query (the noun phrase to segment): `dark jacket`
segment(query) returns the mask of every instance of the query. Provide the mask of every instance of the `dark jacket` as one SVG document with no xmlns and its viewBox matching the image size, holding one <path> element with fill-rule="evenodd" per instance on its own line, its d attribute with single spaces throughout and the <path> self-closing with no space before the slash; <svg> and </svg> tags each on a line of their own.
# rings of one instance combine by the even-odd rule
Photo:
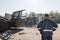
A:
<svg viewBox="0 0 60 40">
<path fill-rule="evenodd" d="M 58 27 L 58 25 L 57 24 L 49 19 L 45 19 L 41 21 L 40 21 L 38 25 L 36 26 L 39 28 L 41 28 L 40 32 L 41 31 L 46 29 L 55 31 L 57 29 L 54 29 Z"/>
</svg>

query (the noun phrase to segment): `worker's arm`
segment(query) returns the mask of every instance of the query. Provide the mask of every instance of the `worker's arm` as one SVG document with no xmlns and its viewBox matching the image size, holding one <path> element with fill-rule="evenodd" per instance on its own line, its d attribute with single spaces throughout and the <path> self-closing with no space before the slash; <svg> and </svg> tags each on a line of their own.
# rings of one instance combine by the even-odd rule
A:
<svg viewBox="0 0 60 40">
<path fill-rule="evenodd" d="M 42 26 L 42 22 L 44 21 L 40 21 L 37 26 L 37 28 L 41 28 Z"/>
<path fill-rule="evenodd" d="M 58 25 L 54 22 L 53 23 L 53 27 L 54 25 L 53 30 L 54 31 L 57 29 Z"/>
<path fill-rule="evenodd" d="M 42 20 L 37 26 L 37 27 L 40 32 L 41 35 L 42 33 L 42 29 L 41 31 L 42 24 Z"/>
</svg>

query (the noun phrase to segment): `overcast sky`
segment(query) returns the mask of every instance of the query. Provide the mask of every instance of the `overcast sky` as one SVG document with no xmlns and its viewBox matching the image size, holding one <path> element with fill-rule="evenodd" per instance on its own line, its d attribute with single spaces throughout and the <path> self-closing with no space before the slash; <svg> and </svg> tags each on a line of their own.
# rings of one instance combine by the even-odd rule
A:
<svg viewBox="0 0 60 40">
<path fill-rule="evenodd" d="M 43 13 L 53 11 L 58 11 L 56 10 L 60 11 L 60 0 L 0 0 L 0 15 L 4 15 L 7 11 L 7 13 L 12 13 L 14 11 L 18 10 L 25 9 L 29 12 L 33 11 L 38 13 L 39 12 L 45 12 Z"/>
</svg>

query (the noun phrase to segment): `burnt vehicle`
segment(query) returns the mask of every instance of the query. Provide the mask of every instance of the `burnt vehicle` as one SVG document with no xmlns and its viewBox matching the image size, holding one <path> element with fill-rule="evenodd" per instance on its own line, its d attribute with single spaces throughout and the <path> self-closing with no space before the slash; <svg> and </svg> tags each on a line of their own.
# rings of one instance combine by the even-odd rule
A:
<svg viewBox="0 0 60 40">
<path fill-rule="evenodd" d="M 25 22 L 25 26 L 28 27 L 32 27 L 33 25 L 37 25 L 38 21 L 38 17 L 32 16 L 31 17 L 27 17 Z"/>
<path fill-rule="evenodd" d="M 5 18 L 0 16 L 0 32 L 4 31 L 6 29 L 10 29 L 8 28 L 14 27 L 21 26 L 23 22 L 23 21 L 22 17 L 21 19 L 22 13 L 22 12 L 26 10 L 20 10 L 21 11 L 17 11 L 13 12 L 12 17 L 10 21 L 7 21 L 9 20 Z"/>
</svg>

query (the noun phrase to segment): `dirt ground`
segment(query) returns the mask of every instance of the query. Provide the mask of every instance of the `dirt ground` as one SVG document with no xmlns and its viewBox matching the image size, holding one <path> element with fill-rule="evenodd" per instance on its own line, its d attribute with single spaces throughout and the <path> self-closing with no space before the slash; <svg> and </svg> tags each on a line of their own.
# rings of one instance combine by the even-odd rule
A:
<svg viewBox="0 0 60 40">
<path fill-rule="evenodd" d="M 10 35 L 8 30 L 7 36 L 8 35 L 7 37 L 5 33 L 5 37 L 0 37 L 1 39 L 0 40 L 6 40 L 4 39 L 11 40 L 41 40 L 41 35 L 37 29 L 38 28 L 32 27 L 34 28 L 30 27 L 24 27 L 20 28 L 25 30 L 20 31 L 16 30 L 18 31 L 17 33 L 15 29 L 15 31 L 11 30 L 9 31 L 11 32 Z M 59 27 L 57 29 L 54 33 L 53 36 L 53 40 L 60 40 L 60 24 L 58 24 Z M 12 34 L 12 32 L 13 32 L 13 33 Z"/>
</svg>

